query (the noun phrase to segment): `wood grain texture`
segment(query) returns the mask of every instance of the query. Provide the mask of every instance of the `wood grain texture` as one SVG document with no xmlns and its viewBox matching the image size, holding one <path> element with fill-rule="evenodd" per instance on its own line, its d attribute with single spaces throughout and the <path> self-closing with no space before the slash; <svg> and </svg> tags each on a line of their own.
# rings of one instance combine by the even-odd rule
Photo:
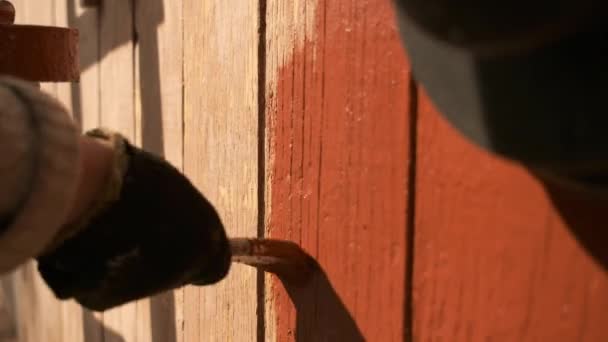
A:
<svg viewBox="0 0 608 342">
<path fill-rule="evenodd" d="M 178 169 L 183 170 L 183 113 L 182 40 L 183 30 L 182 1 L 168 0 L 150 0 L 143 2 L 136 2 L 135 13 L 135 31 L 138 39 L 135 45 L 135 54 L 136 136 L 137 143 L 146 150 L 164 157 Z M 183 341 L 183 288 L 137 302 L 137 341 L 170 342 Z"/>
<path fill-rule="evenodd" d="M 414 341 L 583 341 L 596 342 L 608 340 L 608 330 L 605 325 L 608 312 L 608 276 L 577 242 L 541 184 L 520 167 L 491 156 L 464 140 L 437 113 L 426 97 L 421 96 L 420 106 L 416 194 L 416 214 L 414 288 Z M 608 206 L 591 214 L 580 211 L 571 228 L 576 228 L 576 222 L 583 220 L 601 222 Z"/>
<path fill-rule="evenodd" d="M 17 340 L 25 342 L 44 341 L 58 342 L 63 341 L 61 307 L 42 279 L 39 276 L 34 262 L 29 262 L 21 267 L 13 273 L 7 276 L 3 281 L 4 292 L 13 298 L 13 311 L 17 327 Z"/>
<path fill-rule="evenodd" d="M 94 319 L 92 314 L 82 311 L 78 305 L 72 302 L 61 302 L 55 299 L 37 273 L 35 263 L 28 263 L 10 277 L 3 279 L 4 292 L 11 295 L 12 314 L 19 327 L 19 341 L 83 341 L 92 342 L 101 341 L 101 328 L 99 323 Z M 74 114 L 76 120 L 80 122 L 84 121 L 89 127 L 98 125 L 98 91 L 97 70 L 84 71 L 80 84 L 84 89 L 83 94 L 72 95 L 71 88 L 80 90 L 77 84 L 56 84 L 50 83 L 42 84 L 41 89 L 55 96 Z M 18 8 L 18 23 L 39 25 L 72 26 L 67 14 L 68 0 L 57 0 L 53 2 L 36 3 L 20 1 L 15 2 Z M 85 25 L 77 25 L 81 32 L 81 49 L 84 45 L 86 51 L 91 50 L 91 44 L 82 44 L 91 35 L 97 38 L 97 21 Z M 97 51 L 97 41 L 93 47 Z M 83 113 L 86 118 L 82 121 Z"/>
<path fill-rule="evenodd" d="M 62 27 L 72 27 L 78 29 L 79 33 L 80 61 L 81 69 L 79 82 L 57 84 L 58 97 L 70 111 L 83 132 L 100 126 L 100 68 L 97 62 L 100 58 L 99 39 L 99 13 L 97 9 L 81 7 L 80 2 L 75 0 L 55 0 L 56 25 Z"/>
<path fill-rule="evenodd" d="M 267 335 L 278 341 L 395 341 L 403 339 L 405 314 L 406 224 L 409 153 L 409 71 L 396 29 L 390 1 L 315 1 L 288 2 L 269 0 L 267 10 L 266 52 L 267 70 L 266 104 L 267 116 L 267 178 L 269 235 L 274 238 L 286 238 L 298 243 L 317 259 L 323 270 L 307 287 L 298 289 L 275 281 L 267 295 L 271 301 L 268 326 L 276 325 L 276 331 Z"/>
<path fill-rule="evenodd" d="M 80 79 L 78 83 L 57 83 L 57 97 L 68 109 L 83 132 L 99 126 L 100 122 L 99 108 L 100 104 L 99 93 L 100 89 L 99 80 L 99 69 L 98 64 L 89 64 L 81 69 Z M 79 30 L 80 63 L 99 58 L 99 23 L 96 9 L 83 9 L 78 1 L 70 0 L 54 0 L 55 6 L 55 25 L 62 27 L 72 27 Z M 93 313 L 83 308 L 74 301 L 61 302 L 62 311 L 63 337 L 65 342 L 103 342 L 103 318 L 101 313 Z"/>
<path fill-rule="evenodd" d="M 15 316 L 14 297 L 13 289 L 7 286 L 6 283 L 9 279 L 2 277 L 0 280 L 0 341 L 9 342 L 16 342 L 18 337 L 17 332 L 17 317 Z"/>
<path fill-rule="evenodd" d="M 217 207 L 231 236 L 257 236 L 260 218 L 267 224 L 266 236 L 295 240 L 317 259 L 322 269 L 306 288 L 293 288 L 268 275 L 264 290 L 253 269 L 237 265 L 220 285 L 202 288 L 189 287 L 96 315 L 71 302 L 59 304 L 39 277 L 33 262 L 0 280 L 8 309 L 15 320 L 19 341 L 145 342 L 206 341 L 402 341 L 411 322 L 415 341 L 608 341 L 605 319 L 608 315 L 608 276 L 602 266 L 608 265 L 607 236 L 598 227 L 608 206 L 547 188 L 522 168 L 486 154 L 462 139 L 436 112 L 426 97 L 410 98 L 410 72 L 396 32 L 389 0 L 268 0 L 231 2 L 216 0 L 104 0 L 103 10 L 81 8 L 78 0 L 29 1 L 11 0 L 17 8 L 17 23 L 77 27 L 80 31 L 82 76 L 79 84 L 42 84 L 42 89 L 58 97 L 71 111 L 84 130 L 102 125 L 118 130 L 149 151 L 162 155 L 184 172 Z M 407 274 L 413 261 L 413 317 L 409 317 Z M 414 259 L 409 259 L 407 233 L 409 219 L 414 219 Z M 418 107 L 417 137 L 410 136 L 410 119 Z M 408 179 L 416 146 L 415 185 Z M 410 208 L 408 189 L 416 189 L 415 208 Z"/>
<path fill-rule="evenodd" d="M 134 77 L 133 12 L 133 2 L 129 0 L 106 0 L 99 17 L 100 51 L 101 60 L 99 61 L 100 75 L 100 105 L 101 125 L 119 132 L 132 141 L 136 138 L 135 132 Z M 104 312 L 103 321 L 105 326 L 116 333 L 110 334 L 104 333 L 104 342 L 137 341 L 137 307 L 135 302 Z"/>
<path fill-rule="evenodd" d="M 30 25 L 51 26 L 55 26 L 55 21 L 54 6 L 53 2 L 49 1 L 42 3 L 35 7 L 29 5 L 27 1 L 23 1 L 23 6 L 22 21 Z M 57 83 L 45 83 L 47 82 L 41 84 L 41 89 L 46 92 L 54 96 L 57 96 Z M 16 20 L 20 18 L 17 16 Z"/>
<path fill-rule="evenodd" d="M 3 280 L 3 288 L 12 298 L 13 311 L 16 318 L 18 341 L 27 342 L 45 341 L 54 342 L 63 342 L 63 328 L 61 306 L 39 275 L 35 262 L 31 261 L 22 266 Z M 25 1 L 18 1 L 13 4 L 17 7 L 16 23 L 24 23 L 38 25 L 54 25 L 55 20 L 53 2 L 46 2 L 37 4 L 36 9 Z M 54 97 L 58 94 L 56 84 L 48 83 L 43 83 L 40 88 Z"/>
<path fill-rule="evenodd" d="M 184 0 L 184 20 L 185 146 L 184 166 L 186 174 L 217 208 L 229 235 L 246 237 L 257 235 L 258 201 L 257 195 L 258 161 L 258 61 L 257 57 L 259 12 L 257 1 L 228 2 L 221 0 L 202 1 L 196 0 Z M 235 264 L 227 278 L 217 285 L 202 288 L 188 287 L 185 291 L 184 305 L 185 309 L 184 323 L 185 341 L 254 341 L 257 335 L 256 322 L 257 297 L 256 286 L 256 270 Z"/>
</svg>

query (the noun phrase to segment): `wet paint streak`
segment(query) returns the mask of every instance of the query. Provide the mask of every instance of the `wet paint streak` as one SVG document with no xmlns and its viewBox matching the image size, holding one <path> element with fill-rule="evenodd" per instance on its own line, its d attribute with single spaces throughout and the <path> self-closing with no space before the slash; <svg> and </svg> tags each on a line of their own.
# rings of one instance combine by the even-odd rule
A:
<svg viewBox="0 0 608 342">
<path fill-rule="evenodd" d="M 277 341 L 318 341 L 345 340 L 400 341 L 404 335 L 406 250 L 406 225 L 409 154 L 410 72 L 397 30 L 390 1 L 317 1 L 313 12 L 309 2 L 298 2 L 285 11 L 281 0 L 268 1 L 267 34 L 267 56 L 269 72 L 266 102 L 268 151 L 267 191 L 270 204 L 267 211 L 270 237 L 288 239 L 299 244 L 318 261 L 323 270 L 306 288 L 291 288 L 276 280 L 269 294 L 273 303 Z M 276 43 L 285 35 L 293 37 L 289 52 Z M 288 11 L 300 25 L 286 25 Z M 303 44 L 295 44 L 303 34 Z"/>
</svg>

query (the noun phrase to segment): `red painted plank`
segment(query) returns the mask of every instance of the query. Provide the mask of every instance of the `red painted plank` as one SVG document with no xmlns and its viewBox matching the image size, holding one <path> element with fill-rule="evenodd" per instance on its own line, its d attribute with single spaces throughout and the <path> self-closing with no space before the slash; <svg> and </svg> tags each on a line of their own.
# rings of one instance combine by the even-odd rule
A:
<svg viewBox="0 0 608 342">
<path fill-rule="evenodd" d="M 492 156 L 467 142 L 439 116 L 426 97 L 421 96 L 419 111 L 415 224 L 414 291 L 414 335 L 416 341 L 608 341 L 608 328 L 605 323 L 608 316 L 608 276 L 599 264 L 590 257 L 568 228 L 567 223 L 573 230 L 588 229 L 595 222 L 595 236 L 606 243 L 604 228 L 598 226 L 608 208 L 605 204 L 586 205 L 570 195 L 556 204 L 569 209 L 560 214 L 544 187 L 523 168 Z"/>
<path fill-rule="evenodd" d="M 267 20 L 267 59 L 269 63 L 266 103 L 267 112 L 268 170 L 267 176 L 269 235 L 276 238 L 287 238 L 300 244 L 317 259 L 325 272 L 303 289 L 286 289 L 277 280 L 268 295 L 272 298 L 275 322 L 267 322 L 268 327 L 276 324 L 276 340 L 281 341 L 356 341 L 364 338 L 371 341 L 401 340 L 404 333 L 406 252 L 406 225 L 409 149 L 409 70 L 393 18 L 391 3 L 387 0 L 361 1 L 327 1 L 286 3 L 278 0 L 269 2 Z M 314 19 L 303 23 L 297 21 L 312 15 Z M 286 34 L 290 44 L 282 46 Z M 295 16 L 289 19 L 283 13 L 291 13 Z"/>
</svg>

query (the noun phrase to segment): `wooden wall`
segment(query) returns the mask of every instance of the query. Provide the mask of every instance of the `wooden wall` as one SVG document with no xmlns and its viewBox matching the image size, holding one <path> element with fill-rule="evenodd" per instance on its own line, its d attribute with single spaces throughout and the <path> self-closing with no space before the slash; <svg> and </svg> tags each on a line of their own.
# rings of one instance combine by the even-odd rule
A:
<svg viewBox="0 0 608 342">
<path fill-rule="evenodd" d="M 410 72 L 394 25 L 390 3 L 386 1 L 295 1 L 288 5 L 282 0 L 267 1 L 266 44 L 266 102 L 268 151 L 267 156 L 268 236 L 296 241 L 318 261 L 324 271 L 304 289 L 284 287 L 278 281 L 272 282 L 267 294 L 271 304 L 267 310 L 274 313 L 274 333 L 278 341 L 296 340 L 301 341 L 397 341 L 404 335 L 406 254 L 407 245 L 408 177 L 410 162 Z"/>
<path fill-rule="evenodd" d="M 577 239 L 586 226 L 584 244 L 605 246 L 606 236 L 593 233 L 607 206 L 556 195 L 519 166 L 494 157 L 468 143 L 444 121 L 413 79 L 398 35 L 390 0 L 260 0 L 256 1 L 194 0 L 102 0 L 103 8 L 81 8 L 79 0 L 28 1 L 15 0 L 19 23 L 79 27 L 81 38 L 81 82 L 73 84 L 44 84 L 42 88 L 63 101 L 83 130 L 102 125 L 118 130 L 146 149 L 162 155 L 186 174 L 217 207 L 232 236 L 267 236 L 294 240 L 317 259 L 322 269 L 306 287 L 293 288 L 244 266 L 235 266 L 227 279 L 215 287 L 187 287 L 98 314 L 82 310 L 77 304 L 57 302 L 38 276 L 33 262 L 2 279 L 3 303 L 10 316 L 17 317 L 14 334 L 18 341 L 149 342 L 230 341 L 608 341 L 608 276 L 602 267 L 607 254 L 596 248 L 594 260 Z"/>
</svg>

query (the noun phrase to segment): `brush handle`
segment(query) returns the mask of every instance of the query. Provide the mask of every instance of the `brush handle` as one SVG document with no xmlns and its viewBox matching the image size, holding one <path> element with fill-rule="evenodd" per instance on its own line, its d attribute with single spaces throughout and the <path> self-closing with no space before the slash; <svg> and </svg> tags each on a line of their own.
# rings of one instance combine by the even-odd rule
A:
<svg viewBox="0 0 608 342">
<path fill-rule="evenodd" d="M 279 264 L 289 264 L 290 261 L 284 250 L 293 248 L 300 249 L 297 245 L 285 241 L 264 239 L 234 238 L 229 241 L 232 254 L 232 261 L 235 262 L 247 264 L 254 267 L 261 266 L 265 266 Z"/>
<path fill-rule="evenodd" d="M 308 279 L 315 267 L 316 263 L 311 257 L 296 244 L 290 241 L 271 239 L 243 238 L 231 238 L 229 240 L 232 256 L 232 261 L 249 265 L 257 268 L 261 270 L 273 273 L 285 280 L 300 283 L 304 282 Z"/>
</svg>

